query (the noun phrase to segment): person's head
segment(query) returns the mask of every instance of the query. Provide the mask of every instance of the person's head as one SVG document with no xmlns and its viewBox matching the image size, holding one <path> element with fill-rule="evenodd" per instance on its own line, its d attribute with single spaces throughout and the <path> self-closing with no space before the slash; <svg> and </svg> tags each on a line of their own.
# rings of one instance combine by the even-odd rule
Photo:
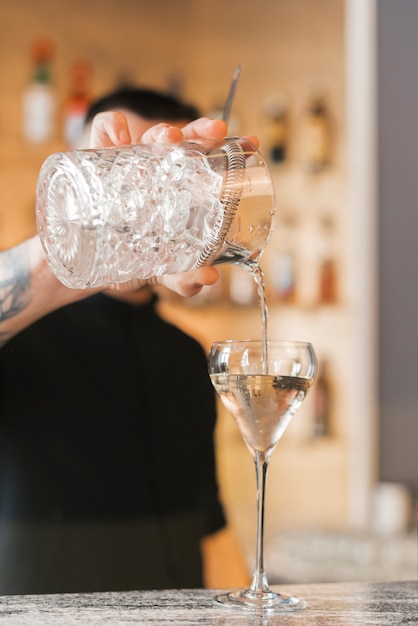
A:
<svg viewBox="0 0 418 626">
<path fill-rule="evenodd" d="M 171 95 L 155 90 L 136 87 L 127 87 L 118 89 L 103 96 L 92 103 L 87 112 L 85 120 L 85 128 L 78 147 L 88 147 L 88 139 L 91 123 L 94 117 L 99 113 L 107 111 L 118 111 L 124 114 L 127 120 L 131 136 L 133 140 L 139 139 L 148 128 L 160 122 L 165 122 L 175 126 L 182 127 L 193 120 L 200 117 L 200 113 L 194 105 L 183 102 Z"/>
</svg>

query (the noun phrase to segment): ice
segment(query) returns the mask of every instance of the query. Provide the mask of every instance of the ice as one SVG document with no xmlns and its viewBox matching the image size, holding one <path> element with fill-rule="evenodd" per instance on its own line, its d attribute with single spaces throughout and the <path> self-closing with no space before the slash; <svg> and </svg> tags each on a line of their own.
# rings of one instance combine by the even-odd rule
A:
<svg viewBox="0 0 418 626">
<path fill-rule="evenodd" d="M 72 153 L 72 159 L 64 155 L 54 162 L 56 181 L 51 180 L 49 193 L 54 196 L 49 204 L 54 208 L 49 217 L 49 237 L 53 247 L 59 250 L 67 274 L 79 274 L 79 285 L 100 285 L 120 282 L 134 278 L 145 278 L 168 272 L 182 271 L 193 266 L 202 250 L 215 240 L 223 218 L 224 208 L 219 199 L 223 188 L 223 176 L 212 169 L 204 154 L 198 150 L 188 153 L 182 146 L 153 145 L 152 147 L 137 146 L 128 150 L 123 147 L 95 151 L 91 150 Z M 88 262 L 81 255 L 88 253 Z"/>
</svg>

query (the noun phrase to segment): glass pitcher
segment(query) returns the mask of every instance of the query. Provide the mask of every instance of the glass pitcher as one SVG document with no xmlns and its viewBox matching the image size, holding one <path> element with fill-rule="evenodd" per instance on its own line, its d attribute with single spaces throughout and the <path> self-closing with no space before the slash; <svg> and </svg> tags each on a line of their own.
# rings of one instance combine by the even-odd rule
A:
<svg viewBox="0 0 418 626">
<path fill-rule="evenodd" d="M 268 168 L 261 154 L 246 138 L 236 137 L 199 143 L 132 145 L 54 153 L 41 166 L 36 189 L 36 214 L 38 230 L 50 267 L 59 280 L 71 289 L 115 285 L 191 269 L 210 264 L 229 263 L 249 264 L 257 262 L 270 237 L 274 225 L 275 203 L 273 184 Z"/>
</svg>

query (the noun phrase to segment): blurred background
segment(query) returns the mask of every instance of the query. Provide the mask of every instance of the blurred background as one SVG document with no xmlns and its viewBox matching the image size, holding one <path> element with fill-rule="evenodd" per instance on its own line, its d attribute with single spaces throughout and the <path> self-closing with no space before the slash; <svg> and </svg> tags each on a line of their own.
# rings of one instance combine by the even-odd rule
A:
<svg viewBox="0 0 418 626">
<path fill-rule="evenodd" d="M 261 262 L 266 277 L 270 337 L 311 340 L 320 360 L 320 377 L 272 458 L 267 492 L 266 561 L 270 581 L 311 581 L 415 578 L 417 573 L 416 501 L 418 490 L 418 301 L 416 237 L 418 230 L 418 178 L 416 174 L 418 87 L 417 43 L 418 5 L 415 0 L 258 0 L 211 0 L 82 0 L 1 0 L 0 17 L 0 249 L 5 249 L 35 233 L 34 197 L 37 174 L 44 158 L 51 152 L 71 147 L 88 101 L 121 84 L 133 84 L 169 90 L 197 104 L 205 115 L 220 115 L 235 67 L 243 64 L 231 121 L 231 134 L 257 133 L 274 178 L 278 211 L 276 229 Z M 214 339 L 260 336 L 260 318 L 254 286 L 244 270 L 224 266 L 219 284 L 187 302 L 173 298 L 161 304 L 164 315 L 198 337 L 207 350 Z M 252 565 L 255 523 L 255 479 L 252 461 L 230 417 L 220 409 L 217 448 L 221 491 L 229 516 Z"/>
</svg>

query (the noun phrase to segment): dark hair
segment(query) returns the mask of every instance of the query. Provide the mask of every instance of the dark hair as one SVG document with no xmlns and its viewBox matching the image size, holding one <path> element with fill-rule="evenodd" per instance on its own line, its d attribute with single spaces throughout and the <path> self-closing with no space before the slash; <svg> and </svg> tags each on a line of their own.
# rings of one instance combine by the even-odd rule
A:
<svg viewBox="0 0 418 626">
<path fill-rule="evenodd" d="M 185 120 L 191 121 L 201 116 L 199 110 L 193 105 L 185 103 L 171 95 L 149 89 L 130 87 L 126 87 L 114 91 L 98 99 L 90 105 L 86 115 L 85 122 L 90 122 L 98 113 L 123 108 L 148 120 L 178 121 Z"/>
</svg>

